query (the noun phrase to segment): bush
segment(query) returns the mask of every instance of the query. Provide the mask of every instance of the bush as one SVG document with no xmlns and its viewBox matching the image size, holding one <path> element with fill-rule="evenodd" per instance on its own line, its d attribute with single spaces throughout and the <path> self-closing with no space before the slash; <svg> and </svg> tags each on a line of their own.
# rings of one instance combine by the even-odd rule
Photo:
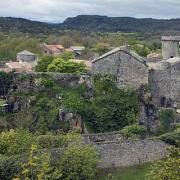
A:
<svg viewBox="0 0 180 180">
<path fill-rule="evenodd" d="M 11 180 L 14 176 L 14 175 L 19 173 L 21 169 L 20 166 L 19 157 L 9 157 L 1 155 L 0 156 L 0 179 L 3 180 Z"/>
<path fill-rule="evenodd" d="M 175 111 L 172 109 L 161 109 L 158 113 L 158 119 L 160 122 L 160 132 L 163 133 L 167 132 L 173 129 L 172 127 L 172 123 L 174 123 L 175 119 Z"/>
<path fill-rule="evenodd" d="M 145 126 L 141 125 L 140 125 L 134 124 L 136 125 L 127 126 L 122 129 L 121 132 L 122 133 L 124 137 L 129 138 L 134 138 L 132 137 L 137 138 L 145 138 L 147 132 L 147 128 Z"/>
<path fill-rule="evenodd" d="M 39 60 L 38 61 L 37 65 L 35 67 L 35 71 L 38 72 L 47 72 L 47 69 L 48 65 L 52 63 L 53 59 L 53 57 L 49 56 L 45 56 L 43 57 Z"/>
<path fill-rule="evenodd" d="M 11 131 L 6 131 L 1 133 L 0 136 L 0 154 L 5 155 L 15 155 L 24 153 L 28 152 L 28 151 L 33 143 L 35 143 L 35 139 L 34 138 L 28 131 L 24 130 L 19 130 L 13 131 L 15 130 L 9 130 Z"/>
<path fill-rule="evenodd" d="M 174 145 L 180 147 L 180 132 L 175 132 L 177 131 L 173 132 L 172 132 L 161 135 L 159 138 L 163 141 L 169 144 Z"/>
<path fill-rule="evenodd" d="M 48 66 L 48 71 L 52 72 L 67 73 L 78 74 L 85 73 L 87 72 L 86 67 L 84 63 L 80 63 L 68 60 L 68 61 L 63 60 L 65 59 L 59 58 L 55 58 L 52 63 Z"/>
<path fill-rule="evenodd" d="M 71 142 L 78 142 L 81 138 L 80 134 L 75 132 L 69 132 L 68 134 L 56 135 L 41 135 L 37 137 L 37 142 L 40 148 L 60 148 L 66 146 Z"/>
<path fill-rule="evenodd" d="M 72 144 L 65 150 L 62 157 L 60 158 L 59 162 L 56 167 L 58 171 L 62 173 L 62 177 L 59 179 L 76 179 L 80 180 L 89 179 L 94 179 L 95 177 L 97 164 L 98 162 L 98 157 L 95 150 L 92 146 L 88 145 L 80 144 Z"/>
<path fill-rule="evenodd" d="M 163 160 L 158 161 L 152 165 L 152 167 L 150 173 L 148 174 L 149 180 L 179 180 L 180 174 L 180 149 L 176 148 L 171 148 L 169 157 Z"/>
</svg>

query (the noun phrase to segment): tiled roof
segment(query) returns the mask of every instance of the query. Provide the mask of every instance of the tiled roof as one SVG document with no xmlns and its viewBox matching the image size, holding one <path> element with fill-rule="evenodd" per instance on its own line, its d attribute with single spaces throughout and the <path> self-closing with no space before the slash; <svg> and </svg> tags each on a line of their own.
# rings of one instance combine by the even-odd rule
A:
<svg viewBox="0 0 180 180">
<path fill-rule="evenodd" d="M 65 49 L 62 45 L 45 45 L 47 44 L 43 45 L 52 52 L 55 53 L 57 53 Z"/>
</svg>

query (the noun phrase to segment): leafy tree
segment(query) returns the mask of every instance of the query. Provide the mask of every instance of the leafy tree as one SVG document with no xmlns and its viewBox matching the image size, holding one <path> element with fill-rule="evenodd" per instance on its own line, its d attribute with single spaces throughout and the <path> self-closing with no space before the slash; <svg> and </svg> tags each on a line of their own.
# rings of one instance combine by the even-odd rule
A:
<svg viewBox="0 0 180 180">
<path fill-rule="evenodd" d="M 65 52 L 63 53 L 57 56 L 59 57 L 56 58 L 61 58 L 66 61 L 70 60 L 71 59 L 75 59 L 75 57 L 74 53 L 70 52 Z"/>
<path fill-rule="evenodd" d="M 48 65 L 52 63 L 53 59 L 53 57 L 49 56 L 45 56 L 40 59 L 35 67 L 35 71 L 40 72 L 46 72 L 47 70 Z"/>
<path fill-rule="evenodd" d="M 170 148 L 170 153 L 169 157 L 163 160 L 158 161 L 152 165 L 152 167 L 150 173 L 148 175 L 149 180 L 179 180 L 180 178 L 180 149 L 176 148 L 172 148 L 171 150 Z"/>
<path fill-rule="evenodd" d="M 95 177 L 97 164 L 98 162 L 98 158 L 97 154 L 95 150 L 92 146 L 88 145 L 80 144 L 71 144 L 73 145 L 69 145 L 67 149 L 64 151 L 63 155 L 59 160 L 59 162 L 56 166 L 57 171 L 61 172 L 62 173 L 62 177 L 60 179 L 68 180 L 71 179 L 76 179 L 80 180 L 89 179 L 94 179 Z"/>
<path fill-rule="evenodd" d="M 66 61 L 61 58 L 55 58 L 52 63 L 48 66 L 48 71 L 52 72 L 67 73 L 71 73 L 75 74 L 86 73 L 87 71 L 85 65 L 86 64 L 81 63 L 77 63 L 73 61 Z"/>
</svg>

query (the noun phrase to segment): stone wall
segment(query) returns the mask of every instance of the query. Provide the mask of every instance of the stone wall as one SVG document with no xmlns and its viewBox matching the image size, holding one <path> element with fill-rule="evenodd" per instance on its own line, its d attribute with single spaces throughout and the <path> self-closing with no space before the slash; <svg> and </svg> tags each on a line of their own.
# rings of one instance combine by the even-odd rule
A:
<svg viewBox="0 0 180 180">
<path fill-rule="evenodd" d="M 119 131 L 115 132 L 104 133 L 90 134 L 84 134 L 83 136 L 85 143 L 92 144 L 99 142 L 106 142 L 119 141 L 123 139 L 123 137 Z"/>
<path fill-rule="evenodd" d="M 101 143 L 97 143 L 95 146 L 100 155 L 101 161 L 99 165 L 100 168 L 111 168 L 115 167 L 117 168 L 121 167 L 125 167 L 142 164 L 152 162 L 163 158 L 167 156 L 167 150 L 166 150 L 168 146 L 164 142 L 157 140 L 133 140 L 131 141 L 113 142 Z"/>
<path fill-rule="evenodd" d="M 140 57 L 133 53 L 127 50 L 124 50 L 118 49 L 114 52 L 109 52 L 109 54 L 103 56 L 103 57 L 93 61 L 93 74 L 111 74 L 117 78 L 117 86 L 120 88 L 128 86 L 138 89 L 142 84 L 148 84 L 148 68 L 145 62 Z"/>
<path fill-rule="evenodd" d="M 175 64 L 165 63 L 167 62 L 163 62 L 160 64 L 160 68 L 151 70 L 149 74 L 149 83 L 151 90 L 151 92 L 153 104 L 157 106 L 158 107 L 173 107 L 175 102 L 180 105 L 180 62 Z"/>
<path fill-rule="evenodd" d="M 76 75 L 70 74 L 52 73 L 49 72 L 45 73 L 41 73 L 33 72 L 31 73 L 16 73 L 14 77 L 14 86 L 16 86 L 16 91 L 22 91 L 26 92 L 33 91 L 38 91 L 43 89 L 44 88 L 40 82 L 39 80 L 44 77 L 50 77 L 54 82 L 62 87 L 78 87 L 80 84 L 85 83 L 90 89 L 92 85 L 92 81 L 90 76 L 86 75 Z"/>
</svg>

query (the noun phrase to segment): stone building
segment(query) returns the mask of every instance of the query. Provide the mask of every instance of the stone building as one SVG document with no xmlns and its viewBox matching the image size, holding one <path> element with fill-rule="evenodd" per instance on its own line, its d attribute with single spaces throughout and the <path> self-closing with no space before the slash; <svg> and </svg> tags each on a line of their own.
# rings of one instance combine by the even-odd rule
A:
<svg viewBox="0 0 180 180">
<path fill-rule="evenodd" d="M 142 85 L 147 85 L 148 83 L 148 67 L 146 63 L 143 58 L 142 58 L 136 54 L 134 52 L 130 51 L 128 46 L 124 46 L 124 47 L 117 48 L 107 53 L 92 61 L 92 65 L 93 73 L 94 75 L 99 74 L 110 74 L 116 77 L 117 81 L 117 85 L 119 88 L 127 86 L 137 89 Z"/>
<path fill-rule="evenodd" d="M 17 54 L 17 62 L 19 62 L 23 67 L 24 63 L 32 64 L 30 65 L 34 66 L 37 62 L 38 58 L 37 55 L 36 55 L 29 51 L 25 50 L 23 51 L 22 51 L 18 53 Z"/>
<path fill-rule="evenodd" d="M 151 93 L 153 104 L 157 107 L 169 107 L 173 108 L 180 109 L 180 60 L 178 50 L 179 52 L 179 45 L 180 37 L 174 36 L 162 37 L 162 52 L 163 58 L 160 62 L 147 64 L 149 65 L 149 85 L 151 88 Z"/>
<path fill-rule="evenodd" d="M 51 45 L 43 44 L 42 47 L 42 51 L 44 55 L 51 56 L 56 56 L 61 54 L 65 52 L 65 48 L 61 45 L 60 44 L 56 45 Z"/>
</svg>

